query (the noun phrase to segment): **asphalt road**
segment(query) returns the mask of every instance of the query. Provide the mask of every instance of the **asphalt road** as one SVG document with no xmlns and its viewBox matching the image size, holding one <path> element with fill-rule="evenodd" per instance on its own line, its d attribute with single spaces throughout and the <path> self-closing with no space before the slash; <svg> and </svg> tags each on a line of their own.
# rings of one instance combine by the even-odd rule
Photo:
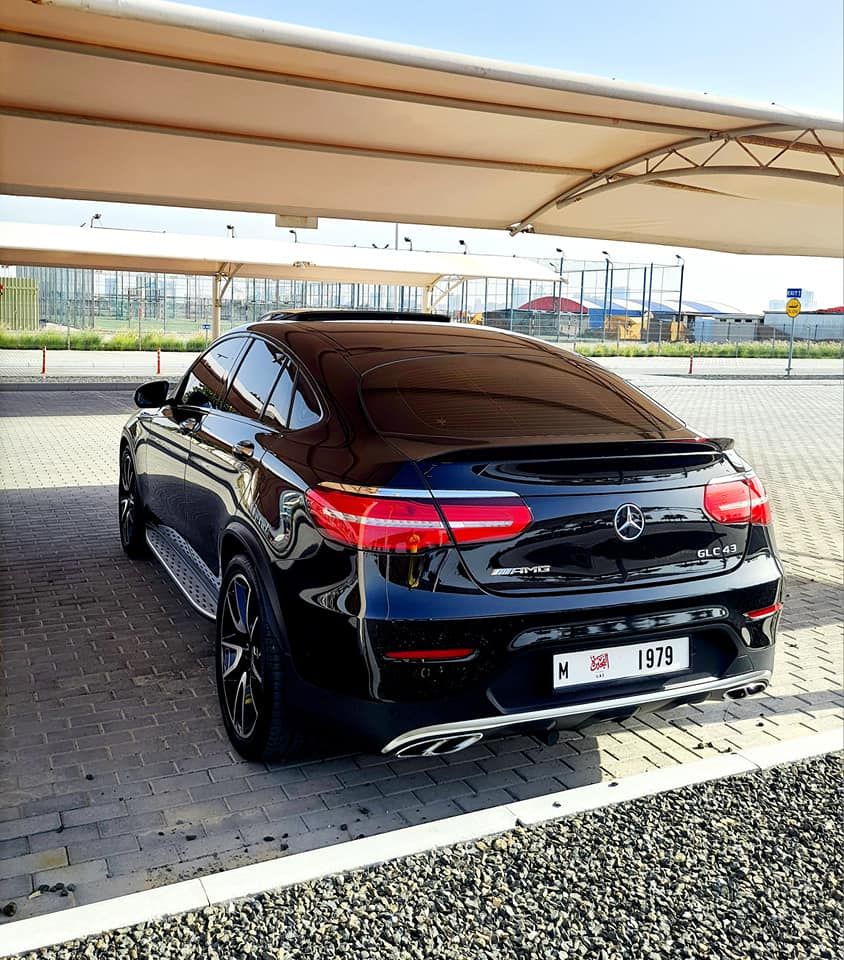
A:
<svg viewBox="0 0 844 960">
<path fill-rule="evenodd" d="M 75 378 L 80 380 L 119 379 L 135 380 L 156 376 L 158 360 L 156 351 L 77 351 L 49 350 L 47 354 L 47 379 Z M 763 358 L 699 357 L 695 359 L 694 374 L 701 376 L 781 377 L 785 374 L 786 360 Z M 689 363 L 687 357 L 607 357 L 595 360 L 623 376 L 655 375 L 687 376 Z M 0 378 L 40 378 L 42 357 L 40 350 L 0 350 Z M 799 359 L 794 361 L 794 375 L 832 377 L 844 375 L 844 359 Z M 163 352 L 161 356 L 161 376 L 180 377 L 198 354 Z"/>
</svg>

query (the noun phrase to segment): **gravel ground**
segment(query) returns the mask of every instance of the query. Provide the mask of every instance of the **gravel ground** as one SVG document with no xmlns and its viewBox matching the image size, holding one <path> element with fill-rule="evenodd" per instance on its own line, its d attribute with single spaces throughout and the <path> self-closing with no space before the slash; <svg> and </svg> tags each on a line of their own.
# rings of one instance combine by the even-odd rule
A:
<svg viewBox="0 0 844 960">
<path fill-rule="evenodd" d="M 714 960 L 841 957 L 844 905 L 841 884 L 841 755 L 827 757 L 693 787 L 439 851 L 241 901 L 26 955 L 27 960 L 314 960 L 343 957 L 364 960 L 552 958 L 556 960 L 662 960 L 699 957 Z"/>
</svg>

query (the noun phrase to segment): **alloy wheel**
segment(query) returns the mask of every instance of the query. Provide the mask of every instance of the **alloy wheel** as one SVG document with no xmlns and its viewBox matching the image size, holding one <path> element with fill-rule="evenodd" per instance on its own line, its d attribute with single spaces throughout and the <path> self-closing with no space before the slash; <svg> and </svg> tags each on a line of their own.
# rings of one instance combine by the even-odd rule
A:
<svg viewBox="0 0 844 960">
<path fill-rule="evenodd" d="M 135 473 L 131 456 L 127 449 L 123 455 L 120 468 L 119 497 L 119 519 L 121 536 L 124 544 L 131 544 L 135 530 L 136 518 Z"/>
<path fill-rule="evenodd" d="M 248 739 L 254 731 L 261 714 L 264 688 L 261 665 L 260 620 L 257 597 L 247 578 L 238 572 L 228 583 L 222 613 L 222 627 L 220 635 L 223 697 L 230 722 L 238 737 Z"/>
</svg>

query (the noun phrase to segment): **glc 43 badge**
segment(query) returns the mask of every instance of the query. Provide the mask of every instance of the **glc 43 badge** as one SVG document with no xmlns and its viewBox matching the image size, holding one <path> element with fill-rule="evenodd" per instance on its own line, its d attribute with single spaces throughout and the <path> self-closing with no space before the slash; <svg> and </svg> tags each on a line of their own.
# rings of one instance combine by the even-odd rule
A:
<svg viewBox="0 0 844 960">
<path fill-rule="evenodd" d="M 738 554 L 738 546 L 735 544 L 728 544 L 724 546 L 715 546 L 710 548 L 698 550 L 696 555 L 701 559 L 713 559 Z"/>
</svg>

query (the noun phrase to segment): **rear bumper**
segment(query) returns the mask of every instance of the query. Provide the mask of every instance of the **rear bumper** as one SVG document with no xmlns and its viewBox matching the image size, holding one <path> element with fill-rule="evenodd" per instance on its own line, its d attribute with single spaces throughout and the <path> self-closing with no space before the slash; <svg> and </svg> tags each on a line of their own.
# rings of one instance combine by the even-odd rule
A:
<svg viewBox="0 0 844 960">
<path fill-rule="evenodd" d="M 309 725 L 336 737 L 340 732 L 379 751 L 396 754 L 437 738 L 464 737 L 466 746 L 483 736 L 519 731 L 539 734 L 560 728 L 573 728 L 723 696 L 732 689 L 767 684 L 773 669 L 778 614 L 757 622 L 745 615 L 781 601 L 781 571 L 773 553 L 746 562 L 735 573 L 685 584 L 544 598 L 501 598 L 408 588 L 390 593 L 391 604 L 383 610 L 367 601 L 365 617 L 321 608 L 326 629 L 310 633 L 298 650 L 308 650 L 308 663 L 292 655 L 291 697 Z M 552 684 L 552 657 L 558 653 L 689 636 L 691 663 L 683 675 L 625 679 L 559 691 Z M 472 647 L 476 655 L 452 662 L 401 661 L 386 657 L 388 651 Z M 369 586 L 377 579 L 377 570 L 370 569 Z"/>
<path fill-rule="evenodd" d="M 553 708 L 492 716 L 457 722 L 437 724 L 410 730 L 395 737 L 382 748 L 382 754 L 427 755 L 446 753 L 468 746 L 490 733 L 516 731 L 520 729 L 552 729 L 562 726 L 579 726 L 605 719 L 629 716 L 646 709 L 652 710 L 704 699 L 733 696 L 737 698 L 764 691 L 770 681 L 771 670 L 757 670 L 725 678 L 710 677 L 679 683 L 654 691 L 581 703 L 561 704 Z"/>
<path fill-rule="evenodd" d="M 407 755 L 425 753 L 424 746 L 441 739 L 466 740 L 458 750 L 488 736 L 515 733 L 541 734 L 558 729 L 577 729 L 603 721 L 621 721 L 640 714 L 713 699 L 722 699 L 739 690 L 738 696 L 762 691 L 769 683 L 773 668 L 774 646 L 741 652 L 720 677 L 705 673 L 671 677 L 657 684 L 638 681 L 614 683 L 610 689 L 560 696 L 556 703 L 536 702 L 507 709 L 490 694 L 489 688 L 481 687 L 432 701 L 384 702 L 338 694 L 298 680 L 291 692 L 295 707 L 305 718 L 308 726 L 332 737 L 342 736 L 382 753 Z M 432 753 L 454 752 L 452 745 Z"/>
</svg>

